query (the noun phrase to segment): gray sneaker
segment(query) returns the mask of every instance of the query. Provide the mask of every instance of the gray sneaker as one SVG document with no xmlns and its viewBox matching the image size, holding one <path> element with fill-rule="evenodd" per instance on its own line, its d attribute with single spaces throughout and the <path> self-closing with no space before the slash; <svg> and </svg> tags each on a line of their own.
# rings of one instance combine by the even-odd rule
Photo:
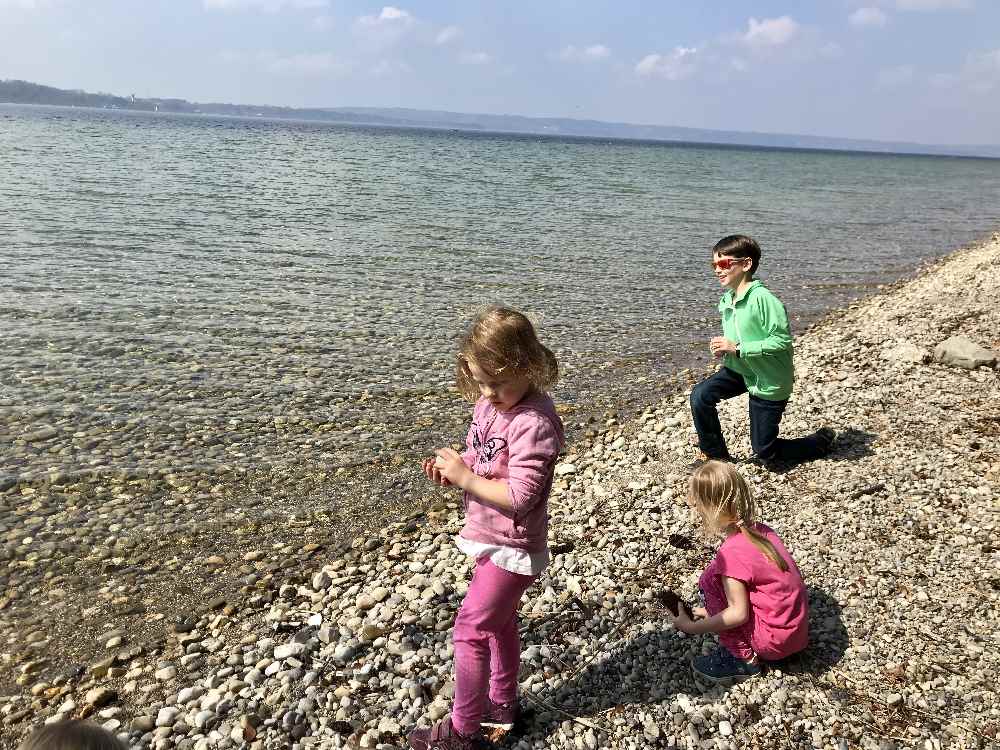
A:
<svg viewBox="0 0 1000 750">
<path fill-rule="evenodd" d="M 696 675 L 716 684 L 730 684 L 748 679 L 763 673 L 763 667 L 758 663 L 750 664 L 733 656 L 726 648 L 720 647 L 711 654 L 695 657 L 691 663 L 692 669 Z"/>
</svg>

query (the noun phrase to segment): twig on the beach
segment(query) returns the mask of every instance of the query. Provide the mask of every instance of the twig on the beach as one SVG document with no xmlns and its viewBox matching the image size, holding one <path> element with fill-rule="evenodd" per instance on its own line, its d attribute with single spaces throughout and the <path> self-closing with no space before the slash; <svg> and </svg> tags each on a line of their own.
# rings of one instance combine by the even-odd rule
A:
<svg viewBox="0 0 1000 750">
<path fill-rule="evenodd" d="M 575 722 L 592 729 L 613 734 L 603 727 L 585 719 L 576 716 L 560 708 L 529 692 L 524 692 L 523 695 L 532 702 L 545 709 L 562 715 Z"/>
<path fill-rule="evenodd" d="M 945 726 L 950 723 L 982 738 L 993 742 L 995 739 L 967 725 L 928 711 L 909 706 L 905 706 L 906 711 L 922 715 L 934 720 L 937 724 Z M 814 654 L 811 657 L 824 664 L 834 673 L 840 676 L 853 687 L 862 684 L 818 655 Z M 855 688 L 858 696 L 863 698 L 873 705 L 877 705 L 888 710 L 888 705 L 882 701 L 870 695 Z M 810 675 L 806 675 L 812 685 L 823 689 Z"/>
<path fill-rule="evenodd" d="M 871 495 L 885 489 L 885 483 L 879 482 L 854 491 L 848 495 L 848 500 L 856 500 L 865 495 Z"/>
<path fill-rule="evenodd" d="M 525 624 L 520 627 L 520 633 L 522 636 L 532 629 L 536 629 L 550 621 L 555 619 L 566 611 L 569 605 L 574 601 L 570 598 L 564 601 L 555 609 L 548 612 L 537 615 L 530 614 L 522 617 L 522 619 L 527 619 L 532 621 Z"/>
<path fill-rule="evenodd" d="M 789 731 L 787 725 L 784 721 L 781 722 L 788 745 L 791 750 L 795 750 L 795 746 L 793 742 Z"/>
<path fill-rule="evenodd" d="M 906 743 L 913 741 L 905 738 L 885 733 L 883 730 L 867 721 L 863 718 L 859 716 L 855 716 L 855 720 L 867 727 L 873 732 L 884 739 L 888 739 Z"/>
<path fill-rule="evenodd" d="M 606 640 L 608 635 L 613 634 L 617 634 L 628 624 L 627 620 L 623 620 L 611 631 L 609 631 L 599 638 L 595 647 L 594 651 L 577 669 L 570 677 L 563 681 L 563 685 L 579 676 L 579 674 L 593 662 L 603 649 L 597 647 Z"/>
<path fill-rule="evenodd" d="M 960 677 L 967 677 L 966 673 L 959 672 L 948 667 L 938 662 L 930 662 L 929 664 L 930 666 Z"/>
</svg>

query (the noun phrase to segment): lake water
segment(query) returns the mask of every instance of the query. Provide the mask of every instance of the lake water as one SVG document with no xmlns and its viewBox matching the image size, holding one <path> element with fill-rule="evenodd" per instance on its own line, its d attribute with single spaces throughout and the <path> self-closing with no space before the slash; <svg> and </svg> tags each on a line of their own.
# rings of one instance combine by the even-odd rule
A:
<svg viewBox="0 0 1000 750">
<path fill-rule="evenodd" d="M 760 276 L 785 302 L 796 325 L 1000 226 L 1000 160 L 787 151 L 328 125 L 314 123 L 0 106 L 0 403 L 0 478 L 74 476 L 246 466 L 345 466 L 421 455 L 443 438 L 461 439 L 468 410 L 451 391 L 454 340 L 475 308 L 498 301 L 529 311 L 564 370 L 555 396 L 582 417 L 606 408 L 653 401 L 679 367 L 697 362 L 717 325 L 718 288 L 707 266 L 711 245 L 723 235 L 742 231 L 760 240 L 764 253 Z"/>
</svg>

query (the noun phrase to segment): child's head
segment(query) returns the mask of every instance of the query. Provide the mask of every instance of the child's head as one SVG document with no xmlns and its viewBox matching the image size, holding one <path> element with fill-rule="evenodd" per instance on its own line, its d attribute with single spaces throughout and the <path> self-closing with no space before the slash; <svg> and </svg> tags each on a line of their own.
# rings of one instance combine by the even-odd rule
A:
<svg viewBox="0 0 1000 750">
<path fill-rule="evenodd" d="M 690 477 L 687 500 L 688 504 L 698 512 L 709 532 L 727 535 L 742 532 L 762 553 L 783 570 L 787 570 L 787 565 L 768 540 L 759 534 L 755 528 L 756 520 L 756 509 L 753 494 L 749 485 L 732 463 L 710 460 L 698 467 Z"/>
<path fill-rule="evenodd" d="M 751 279 L 758 269 L 761 254 L 761 250 L 756 241 L 746 235 L 730 235 L 720 240 L 713 248 L 712 265 L 717 277 L 722 285 L 735 288 L 744 277 Z"/>
<path fill-rule="evenodd" d="M 57 722 L 39 727 L 19 746 L 19 750 L 127 750 L 125 744 L 103 728 L 92 723 L 74 720 Z"/>
<path fill-rule="evenodd" d="M 544 391 L 558 379 L 558 365 L 552 352 L 539 342 L 533 326 L 526 316 L 515 310 L 503 307 L 488 307 L 477 316 L 461 343 L 457 360 L 457 386 L 463 396 L 473 401 L 484 395 L 501 411 L 509 410 L 530 390 Z"/>
</svg>

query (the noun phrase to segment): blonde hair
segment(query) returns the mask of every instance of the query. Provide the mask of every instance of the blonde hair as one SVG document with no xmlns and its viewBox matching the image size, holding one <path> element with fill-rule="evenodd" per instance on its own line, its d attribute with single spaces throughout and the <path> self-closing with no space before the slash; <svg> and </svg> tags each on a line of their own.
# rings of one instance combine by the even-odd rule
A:
<svg viewBox="0 0 1000 750">
<path fill-rule="evenodd" d="M 463 396 L 474 403 L 479 397 L 479 388 L 469 369 L 469 363 L 473 362 L 484 371 L 496 376 L 513 373 L 526 377 L 535 390 L 544 391 L 558 380 L 558 365 L 554 354 L 538 340 L 534 327 L 525 315 L 510 308 L 493 306 L 487 308 L 476 316 L 460 345 L 456 366 L 457 388 Z"/>
<path fill-rule="evenodd" d="M 57 722 L 39 727 L 29 735 L 19 747 L 19 750 L 127 750 L 126 745 L 105 729 L 90 722 L 71 720 Z"/>
<path fill-rule="evenodd" d="M 739 531 L 772 562 L 783 571 L 788 571 L 788 565 L 777 551 L 773 544 L 755 529 L 756 519 L 755 501 L 750 486 L 731 463 L 711 460 L 696 469 L 689 479 L 688 497 L 703 519 L 709 531 L 724 533 L 732 531 Z"/>
</svg>

